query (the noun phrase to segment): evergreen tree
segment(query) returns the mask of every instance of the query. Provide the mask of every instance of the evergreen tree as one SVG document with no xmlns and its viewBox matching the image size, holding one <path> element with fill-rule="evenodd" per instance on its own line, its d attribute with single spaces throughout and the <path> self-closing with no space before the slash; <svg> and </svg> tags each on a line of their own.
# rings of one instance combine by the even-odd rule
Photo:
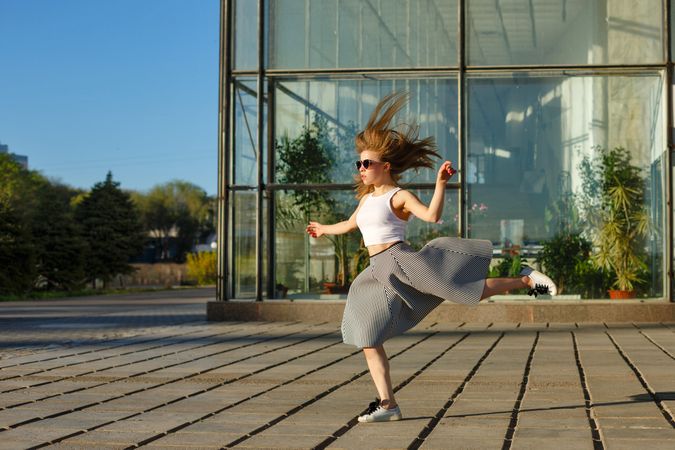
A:
<svg viewBox="0 0 675 450">
<path fill-rule="evenodd" d="M 73 210 L 70 205 L 71 198 L 77 193 L 65 186 L 56 184 L 47 184 L 38 191 L 38 204 L 32 229 L 36 253 L 37 272 L 41 286 L 48 289 L 56 289 L 72 290 L 82 286 L 85 280 L 84 265 L 84 254 L 86 247 L 80 228 L 74 219 Z"/>
<path fill-rule="evenodd" d="M 22 295 L 27 293 L 32 289 L 35 278 L 34 250 L 30 242 L 30 232 L 26 223 L 21 220 L 21 216 L 6 201 L 0 200 L 0 295 Z"/>
<path fill-rule="evenodd" d="M 144 236 L 138 213 L 128 194 L 119 189 L 119 182 L 113 182 L 111 171 L 107 173 L 106 180 L 95 184 L 89 195 L 80 202 L 76 209 L 76 217 L 82 228 L 82 232 L 87 248 L 85 254 L 85 272 L 88 278 L 93 282 L 97 279 L 103 280 L 104 286 L 118 274 L 127 274 L 133 272 L 133 268 L 128 264 L 129 259 L 142 251 Z"/>
</svg>

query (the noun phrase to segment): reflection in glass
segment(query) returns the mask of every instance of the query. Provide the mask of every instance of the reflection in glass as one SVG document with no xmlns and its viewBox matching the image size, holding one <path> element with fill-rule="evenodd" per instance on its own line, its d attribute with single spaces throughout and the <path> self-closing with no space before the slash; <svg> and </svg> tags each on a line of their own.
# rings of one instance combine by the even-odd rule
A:
<svg viewBox="0 0 675 450">
<path fill-rule="evenodd" d="M 413 0 L 389 0 L 385 1 L 369 0 L 312 1 L 306 0 L 270 0 L 270 67 L 276 69 L 325 68 L 435 67 L 457 66 L 457 1 Z"/>
<path fill-rule="evenodd" d="M 456 82 L 454 78 L 432 78 L 419 80 L 400 79 L 392 80 L 338 80 L 282 81 L 276 84 L 275 130 L 277 169 L 284 149 L 293 144 L 303 147 L 303 136 L 314 137 L 320 144 L 307 150 L 307 159 L 317 158 L 317 148 L 325 157 L 330 163 L 330 168 L 323 179 L 318 178 L 304 181 L 314 183 L 352 183 L 356 172 L 353 163 L 358 157 L 354 149 L 354 136 L 364 126 L 379 100 L 392 91 L 408 91 L 411 95 L 410 102 L 399 116 L 399 120 L 407 122 L 416 121 L 420 127 L 420 136 L 434 135 L 440 153 L 444 159 L 457 160 L 457 107 Z M 403 182 L 435 182 L 436 168 L 432 170 L 423 170 L 418 173 L 411 171 L 404 176 Z"/>
<path fill-rule="evenodd" d="M 664 61 L 662 9 L 662 0 L 647 0 L 638 2 L 615 0 L 568 0 L 560 2 L 553 2 L 546 0 L 513 0 L 505 1 L 483 0 L 472 0 L 467 2 L 468 50 L 468 65 L 619 64 L 658 63 Z"/>
<path fill-rule="evenodd" d="M 630 156 L 630 164 L 640 169 L 639 181 L 645 188 L 644 208 L 648 213 L 655 230 L 663 230 L 664 186 L 663 166 L 665 146 L 663 131 L 661 74 L 640 76 L 615 76 L 492 78 L 472 78 L 468 79 L 468 156 L 467 195 L 468 205 L 486 205 L 489 213 L 477 221 L 469 211 L 469 236 L 489 239 L 505 251 L 533 258 L 541 253 L 543 245 L 557 237 L 579 234 L 589 242 L 597 238 L 600 229 L 591 220 L 592 211 L 602 207 L 602 202 L 589 206 L 589 200 L 588 187 L 600 183 L 584 161 L 592 161 L 606 149 L 626 148 Z M 648 282 L 639 292 L 650 297 L 661 296 L 663 291 L 663 233 L 652 231 L 645 243 L 646 264 L 649 268 Z M 599 286 L 594 295 L 605 298 L 606 294 Z"/>
</svg>

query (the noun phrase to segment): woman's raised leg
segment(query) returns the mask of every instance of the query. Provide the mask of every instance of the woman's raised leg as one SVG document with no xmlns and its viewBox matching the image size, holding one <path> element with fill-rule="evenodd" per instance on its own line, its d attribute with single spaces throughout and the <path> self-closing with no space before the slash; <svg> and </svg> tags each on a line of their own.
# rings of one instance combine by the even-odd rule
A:
<svg viewBox="0 0 675 450">
<path fill-rule="evenodd" d="M 481 300 L 513 289 L 520 289 L 529 287 L 533 287 L 533 282 L 530 277 L 526 276 L 516 278 L 489 278 L 485 280 L 485 284 L 481 299 Z"/>
<path fill-rule="evenodd" d="M 376 347 L 364 347 L 363 349 L 369 370 L 381 400 L 381 404 L 384 408 L 389 409 L 396 407 L 392 385 L 390 377 L 390 371 L 389 362 L 385 352 L 384 347 L 381 345 Z"/>
</svg>

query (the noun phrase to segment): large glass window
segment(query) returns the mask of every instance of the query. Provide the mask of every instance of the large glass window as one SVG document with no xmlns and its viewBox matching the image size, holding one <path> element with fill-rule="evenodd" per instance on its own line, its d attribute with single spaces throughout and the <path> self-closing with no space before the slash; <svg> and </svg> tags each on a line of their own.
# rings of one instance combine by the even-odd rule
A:
<svg viewBox="0 0 675 450">
<path fill-rule="evenodd" d="M 270 0 L 270 67 L 275 69 L 334 68 L 431 67 L 457 66 L 457 1 L 413 0 L 347 0 L 327 1 L 293 0 Z"/>
<path fill-rule="evenodd" d="M 620 64 L 635 64 L 658 63 L 664 61 L 662 7 L 662 0 L 646 0 L 638 2 L 619 0 L 570 0 L 560 1 L 538 0 L 472 0 L 467 2 L 468 46 L 468 65 L 475 65 Z"/>
<path fill-rule="evenodd" d="M 406 91 L 410 93 L 410 103 L 398 116 L 399 121 L 409 122 L 416 121 L 420 127 L 420 136 L 435 136 L 440 155 L 445 159 L 457 161 L 457 91 L 455 78 L 440 77 L 431 79 L 345 80 L 281 81 L 276 84 L 275 127 L 277 171 L 277 182 L 324 183 L 352 183 L 356 173 L 353 163 L 357 158 L 354 146 L 354 135 L 364 126 L 377 103 L 383 96 L 394 91 Z M 287 177 L 280 162 L 287 158 L 288 152 L 311 139 L 317 139 L 321 144 L 309 156 L 315 164 L 322 156 L 329 165 L 329 171 L 323 175 L 310 167 L 305 178 L 298 178 L 300 174 L 293 167 L 292 178 Z M 435 182 L 436 170 L 424 170 L 417 173 L 412 171 L 404 175 L 404 182 Z"/>
<path fill-rule="evenodd" d="M 397 117 L 397 121 L 418 122 L 421 136 L 435 135 L 442 157 L 457 161 L 456 78 L 436 77 L 427 79 L 345 80 L 280 80 L 275 85 L 275 182 L 285 184 L 351 184 L 356 170 L 353 163 L 358 158 L 354 148 L 355 133 L 362 128 L 380 98 L 393 91 L 409 91 L 412 97 L 406 109 Z M 288 289 L 289 295 L 344 291 L 367 258 L 365 249 L 359 250 L 360 235 L 356 232 L 348 236 L 311 239 L 305 233 L 306 222 L 313 220 L 335 223 L 349 218 L 358 204 L 352 189 L 339 191 L 315 189 L 299 189 L 275 193 L 276 282 Z M 443 235 L 458 235 L 456 199 L 448 195 L 455 207 L 446 207 L 442 224 L 426 224 L 413 219 L 407 234 L 412 245 L 421 246 L 423 239 Z M 407 173 L 403 182 L 434 183 L 437 169 Z M 430 201 L 431 191 L 418 191 L 424 201 Z"/>
<path fill-rule="evenodd" d="M 595 214 L 607 207 L 612 192 L 604 177 L 608 172 L 630 188 L 641 190 L 640 204 L 633 214 L 644 213 L 650 219 L 651 231 L 640 238 L 640 247 L 636 250 L 637 258 L 646 265 L 646 270 L 637 272 L 646 281 L 641 286 L 641 293 L 653 298 L 662 295 L 663 281 L 662 259 L 664 250 L 663 229 L 665 139 L 662 114 L 663 110 L 662 77 L 659 73 L 631 76 L 564 76 L 472 77 L 468 79 L 468 173 L 466 186 L 468 203 L 487 206 L 487 214 L 469 212 L 470 237 L 489 239 L 502 249 L 533 259 L 557 238 L 574 236 L 577 232 L 597 252 L 599 240 L 612 224 Z M 570 286 L 566 293 L 597 297 L 606 297 L 600 282 L 595 291 L 584 290 L 582 286 Z M 628 174 L 606 162 L 603 171 L 598 171 L 604 155 L 624 168 L 633 167 L 636 173 Z M 569 273 L 569 280 L 579 274 Z M 563 247 L 555 247 L 556 251 L 564 251 Z M 622 239 L 633 239 L 629 234 Z"/>
</svg>

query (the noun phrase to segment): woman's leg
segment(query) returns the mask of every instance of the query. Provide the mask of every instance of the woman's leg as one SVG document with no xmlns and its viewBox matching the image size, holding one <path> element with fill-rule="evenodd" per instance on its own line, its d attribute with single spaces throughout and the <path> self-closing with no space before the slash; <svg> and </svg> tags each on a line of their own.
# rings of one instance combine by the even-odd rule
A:
<svg viewBox="0 0 675 450">
<path fill-rule="evenodd" d="M 491 296 L 505 292 L 512 289 L 520 289 L 529 287 L 533 287 L 531 278 L 527 276 L 525 276 L 518 278 L 490 278 L 486 279 L 483 294 L 482 292 L 481 300 Z"/>
<path fill-rule="evenodd" d="M 381 345 L 377 347 L 364 347 L 363 350 L 371 376 L 375 384 L 383 406 L 388 409 L 396 406 L 390 375 L 388 359 L 385 352 L 384 347 Z"/>
</svg>

